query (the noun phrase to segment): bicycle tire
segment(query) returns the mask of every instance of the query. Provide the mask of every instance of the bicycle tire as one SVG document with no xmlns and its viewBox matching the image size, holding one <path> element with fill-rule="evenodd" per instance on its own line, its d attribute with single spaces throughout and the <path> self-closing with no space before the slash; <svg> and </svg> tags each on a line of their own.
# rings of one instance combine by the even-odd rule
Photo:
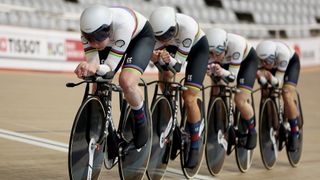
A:
<svg viewBox="0 0 320 180">
<path fill-rule="evenodd" d="M 106 113 L 101 102 L 98 98 L 94 97 L 90 97 L 84 100 L 78 111 L 73 124 L 70 137 L 69 143 L 68 160 L 68 164 L 69 176 L 71 180 L 88 179 L 87 175 L 88 170 L 89 154 L 88 149 L 90 140 L 93 138 L 97 146 L 94 152 L 92 168 L 92 176 L 90 179 L 94 180 L 97 179 L 100 173 L 104 157 L 103 148 L 105 142 L 103 141 L 104 131 L 105 117 Z"/>
<path fill-rule="evenodd" d="M 294 151 L 294 152 L 287 150 L 290 148 L 286 147 L 286 151 L 289 162 L 292 167 L 297 167 L 300 163 L 301 158 L 302 154 L 303 146 L 303 116 L 300 99 L 298 94 L 297 94 L 294 101 L 295 101 L 299 115 L 298 119 L 299 133 L 299 145 L 297 151 Z M 288 143 L 287 144 L 288 146 Z"/>
<path fill-rule="evenodd" d="M 279 128 L 277 123 L 279 119 L 277 112 L 276 106 L 273 100 L 269 98 L 267 98 L 260 107 L 259 128 L 259 139 L 260 153 L 262 160 L 263 163 L 266 169 L 270 170 L 271 169 L 275 166 L 277 158 L 278 150 L 278 138 L 279 137 L 275 136 L 279 134 Z"/>
<path fill-rule="evenodd" d="M 205 155 L 206 159 L 207 167 L 210 173 L 214 176 L 218 175 L 222 171 L 226 153 L 226 143 L 227 141 L 225 136 L 228 123 L 228 114 L 227 110 L 226 105 L 223 99 L 217 96 L 209 105 L 207 124 L 208 124 L 207 141 L 205 148 Z"/>
<path fill-rule="evenodd" d="M 120 177 L 123 180 L 139 180 L 143 178 L 147 168 L 149 161 L 151 151 L 152 141 L 151 143 L 152 129 L 152 121 L 150 117 L 150 113 L 147 107 L 145 107 L 145 111 L 147 116 L 147 124 L 149 132 L 149 136 L 146 145 L 145 145 L 139 149 L 136 149 L 133 142 L 133 130 L 132 132 L 133 126 L 134 116 L 132 112 L 130 107 L 127 107 L 124 118 L 125 118 L 121 127 L 122 137 L 126 142 L 125 142 L 120 145 L 119 156 L 119 160 L 118 165 Z"/>
<path fill-rule="evenodd" d="M 162 179 L 166 171 L 169 159 L 171 149 L 172 139 L 172 129 L 174 124 L 173 120 L 172 111 L 170 104 L 166 97 L 162 96 L 157 98 L 153 104 L 151 108 L 152 122 L 153 127 L 152 146 L 151 150 L 150 161 L 148 165 L 147 172 L 148 179 L 157 180 Z"/>
<path fill-rule="evenodd" d="M 201 167 L 202 162 L 205 149 L 206 140 L 207 124 L 206 120 L 204 118 L 204 106 L 203 101 L 198 98 L 197 101 L 198 106 L 200 110 L 202 122 L 200 127 L 200 131 L 202 132 L 200 138 L 200 145 L 199 152 L 200 150 L 198 165 L 193 168 L 186 168 L 185 165 L 187 157 L 187 153 L 185 151 L 187 150 L 188 153 L 188 151 L 190 143 L 186 143 L 187 142 L 189 138 L 189 136 L 187 140 L 186 138 L 186 135 L 182 135 L 185 140 L 184 141 L 185 143 L 182 143 L 182 148 L 180 152 L 180 162 L 183 172 L 184 176 L 188 179 L 190 179 L 196 176 L 198 173 Z M 187 113 L 186 110 L 183 110 L 182 121 L 181 125 L 187 134 L 187 135 L 191 134 L 188 132 L 188 128 L 186 128 L 187 117 Z M 202 128 L 204 129 L 201 130 L 201 127 Z"/>
</svg>

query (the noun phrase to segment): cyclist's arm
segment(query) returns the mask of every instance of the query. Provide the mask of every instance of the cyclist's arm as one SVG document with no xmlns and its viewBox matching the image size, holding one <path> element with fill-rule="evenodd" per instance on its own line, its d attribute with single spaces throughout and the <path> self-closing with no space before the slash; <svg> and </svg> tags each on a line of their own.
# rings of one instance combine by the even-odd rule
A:
<svg viewBox="0 0 320 180">
<path fill-rule="evenodd" d="M 229 69 L 230 73 L 234 75 L 234 76 L 236 80 L 240 69 L 240 66 L 245 57 L 245 54 L 251 49 L 251 45 L 249 45 L 245 39 L 234 39 L 232 42 L 230 38 L 229 46 L 228 44 L 228 49 L 230 56 L 231 59 Z"/>
<path fill-rule="evenodd" d="M 132 31 L 125 28 L 123 28 L 114 32 L 114 40 L 111 46 L 111 49 L 108 55 L 106 60 L 104 61 L 104 65 L 99 65 L 106 68 L 101 69 L 103 70 L 97 72 L 97 74 L 101 75 L 105 75 L 106 73 L 111 71 L 111 72 L 115 71 L 116 68 L 121 61 L 124 55 L 131 40 L 131 33 L 127 33 Z"/>
<path fill-rule="evenodd" d="M 181 41 L 178 45 L 178 48 L 176 53 L 174 57 L 176 57 L 170 61 L 172 66 L 175 67 L 176 71 L 179 72 L 180 72 L 181 68 L 185 63 L 187 59 L 189 52 L 190 52 L 193 45 L 195 39 L 198 34 L 201 30 L 198 24 L 197 23 L 191 24 L 193 22 L 189 22 L 190 24 L 189 23 L 190 26 L 186 28 L 182 31 L 180 32 L 179 39 Z"/>
</svg>

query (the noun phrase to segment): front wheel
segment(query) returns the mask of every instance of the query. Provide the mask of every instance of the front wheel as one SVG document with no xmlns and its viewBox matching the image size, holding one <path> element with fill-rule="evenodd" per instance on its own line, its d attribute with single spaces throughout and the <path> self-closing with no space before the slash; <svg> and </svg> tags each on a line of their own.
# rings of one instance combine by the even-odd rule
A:
<svg viewBox="0 0 320 180">
<path fill-rule="evenodd" d="M 275 104 L 271 99 L 266 99 L 260 107 L 259 128 L 259 136 L 260 152 L 262 160 L 263 163 L 266 169 L 272 169 L 274 166 L 276 162 L 278 153 L 278 145 L 277 147 L 279 132 L 279 127 L 278 123 L 279 121 Z"/>
<path fill-rule="evenodd" d="M 205 155 L 208 169 L 210 173 L 214 176 L 215 176 L 220 173 L 221 169 L 222 170 L 226 154 L 227 145 L 227 141 L 225 136 L 228 123 L 228 115 L 226 105 L 222 98 L 218 97 L 219 98 L 215 98 L 209 106 L 208 115 L 208 123 L 207 142 L 205 148 Z"/>
<path fill-rule="evenodd" d="M 68 158 L 68 163 L 69 175 L 71 180 L 86 179 L 98 179 L 103 161 L 104 157 L 103 149 L 105 141 L 103 141 L 105 119 L 105 112 L 101 102 L 98 98 L 94 97 L 90 97 L 83 102 L 78 111 L 74 121 L 70 137 L 69 145 Z"/>
<path fill-rule="evenodd" d="M 151 180 L 155 180 L 162 179 L 166 171 L 169 159 L 172 141 L 172 127 L 174 123 L 172 113 L 171 107 L 169 101 L 163 96 L 162 96 L 156 100 L 151 108 L 152 120 L 153 127 L 152 146 L 151 151 L 150 160 L 147 171 L 148 178 Z"/>
</svg>

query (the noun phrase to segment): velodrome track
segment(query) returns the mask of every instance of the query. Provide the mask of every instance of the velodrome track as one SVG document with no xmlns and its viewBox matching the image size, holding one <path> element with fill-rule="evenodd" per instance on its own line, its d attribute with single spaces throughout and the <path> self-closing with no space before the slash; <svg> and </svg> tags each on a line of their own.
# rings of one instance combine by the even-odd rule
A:
<svg viewBox="0 0 320 180">
<path fill-rule="evenodd" d="M 84 86 L 71 89 L 65 88 L 65 83 L 78 81 L 72 73 L 48 73 L 0 70 L 0 81 L 1 85 L 0 92 L 0 180 L 18 180 L 22 179 L 43 180 L 64 180 L 68 179 L 67 154 L 67 146 L 69 139 L 69 133 L 71 129 L 74 117 L 81 101 Z M 253 163 L 251 168 L 248 173 L 243 174 L 238 171 L 233 153 L 226 159 L 223 171 L 218 177 L 211 177 L 204 162 L 199 174 L 196 179 L 235 179 L 239 180 L 244 179 L 309 179 L 319 179 L 320 173 L 320 143 L 319 139 L 320 135 L 320 80 L 320 67 L 302 69 L 298 87 L 302 100 L 305 124 L 304 127 L 304 147 L 302 160 L 300 166 L 296 168 L 292 168 L 289 164 L 284 149 L 279 155 L 278 162 L 273 170 L 266 170 L 261 162 L 259 149 L 255 149 Z M 184 179 L 180 166 L 179 158 L 170 163 L 165 179 Z M 118 168 L 115 167 L 111 170 L 102 169 L 100 179 L 119 179 Z M 156 76 L 146 75 L 144 77 L 148 82 Z M 258 95 L 257 94 L 255 100 L 258 105 Z"/>
</svg>

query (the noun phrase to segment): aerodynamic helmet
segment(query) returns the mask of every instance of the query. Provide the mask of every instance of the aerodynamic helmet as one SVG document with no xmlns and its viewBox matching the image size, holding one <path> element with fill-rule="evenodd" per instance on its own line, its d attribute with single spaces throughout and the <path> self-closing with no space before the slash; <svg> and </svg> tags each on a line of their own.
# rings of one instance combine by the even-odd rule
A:
<svg viewBox="0 0 320 180">
<path fill-rule="evenodd" d="M 173 38 L 177 32 L 177 30 L 176 13 L 174 9 L 173 8 L 164 6 L 164 7 L 157 8 L 157 9 L 153 11 L 149 19 L 150 22 L 152 26 L 156 39 L 160 41 L 167 41 Z"/>
<path fill-rule="evenodd" d="M 110 9 L 105 6 L 101 5 L 94 5 L 85 9 L 82 13 L 80 19 L 80 29 L 82 33 L 82 34 L 89 42 L 96 41 L 100 42 L 110 37 L 112 30 L 112 14 L 110 10 Z"/>
</svg>

